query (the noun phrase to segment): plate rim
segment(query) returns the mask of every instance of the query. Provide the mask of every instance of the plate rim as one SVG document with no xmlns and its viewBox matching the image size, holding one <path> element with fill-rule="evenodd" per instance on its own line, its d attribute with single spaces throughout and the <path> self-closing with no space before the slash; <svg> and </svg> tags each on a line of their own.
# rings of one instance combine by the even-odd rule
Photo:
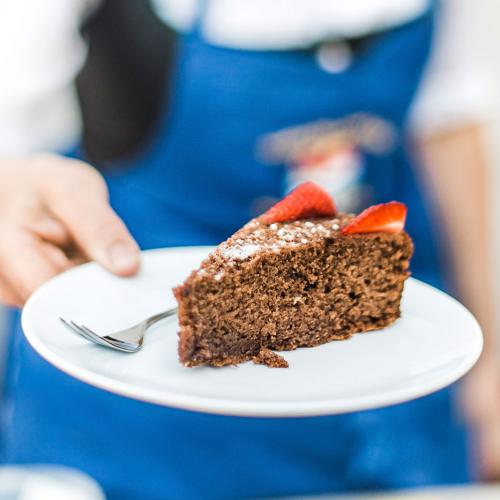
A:
<svg viewBox="0 0 500 500">
<path fill-rule="evenodd" d="M 411 401 L 438 391 L 457 381 L 473 367 L 481 355 L 484 342 L 482 332 L 478 322 L 471 312 L 455 298 L 440 290 L 420 280 L 411 277 L 407 280 L 414 286 L 425 288 L 451 302 L 471 319 L 471 336 L 475 336 L 476 349 L 469 352 L 467 358 L 453 370 L 444 374 L 432 383 L 424 384 L 410 391 L 406 389 L 392 390 L 387 394 L 381 393 L 369 397 L 365 396 L 345 397 L 334 400 L 324 400 L 301 402 L 241 401 L 182 394 L 154 389 L 135 388 L 126 382 L 110 379 L 104 375 L 96 373 L 85 367 L 81 367 L 52 351 L 30 325 L 30 311 L 45 288 L 50 286 L 63 276 L 83 267 L 95 267 L 97 263 L 91 262 L 72 269 L 53 278 L 43 285 L 29 298 L 22 311 L 21 318 L 22 332 L 34 350 L 51 365 L 83 383 L 120 396 L 156 405 L 190 411 L 220 415 L 232 416 L 268 418 L 308 417 L 340 414 L 381 408 Z M 182 246 L 154 249 L 140 252 L 147 255 L 172 251 L 209 252 L 214 246 Z"/>
</svg>

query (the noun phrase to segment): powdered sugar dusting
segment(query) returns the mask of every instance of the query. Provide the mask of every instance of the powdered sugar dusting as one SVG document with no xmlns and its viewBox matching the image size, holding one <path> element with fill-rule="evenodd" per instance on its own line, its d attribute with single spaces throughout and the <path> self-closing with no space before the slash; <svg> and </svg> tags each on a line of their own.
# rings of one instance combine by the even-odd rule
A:
<svg viewBox="0 0 500 500">
<path fill-rule="evenodd" d="M 220 248 L 220 251 L 224 258 L 235 260 L 239 260 L 242 261 L 247 259 L 256 253 L 261 249 L 261 245 L 251 244 L 246 244 L 240 245 L 236 243 L 235 244 L 228 246 Z"/>
<path fill-rule="evenodd" d="M 257 218 L 251 221 L 229 239 L 218 247 L 216 254 L 231 266 L 255 258 L 266 252 L 280 253 L 285 249 L 307 245 L 314 241 L 339 237 L 339 229 L 347 222 L 348 216 L 340 213 L 341 217 L 303 220 L 268 224 L 263 224 Z M 218 274 L 215 279 L 220 279 Z"/>
<path fill-rule="evenodd" d="M 225 274 L 225 272 L 224 271 L 220 271 L 214 275 L 214 279 L 217 281 L 221 281 Z"/>
</svg>

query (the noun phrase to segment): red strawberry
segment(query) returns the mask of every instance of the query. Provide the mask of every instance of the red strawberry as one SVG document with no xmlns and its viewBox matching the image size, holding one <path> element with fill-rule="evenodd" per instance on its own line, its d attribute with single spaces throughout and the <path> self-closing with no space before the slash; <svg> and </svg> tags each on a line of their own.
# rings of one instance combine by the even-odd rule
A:
<svg viewBox="0 0 500 500">
<path fill-rule="evenodd" d="M 336 207 L 330 195 L 320 187 L 312 182 L 306 182 L 301 184 L 280 201 L 258 218 L 262 223 L 269 224 L 279 222 L 291 221 L 310 217 L 331 216 L 336 215 Z"/>
<path fill-rule="evenodd" d="M 366 209 L 348 223 L 342 230 L 343 234 L 367 233 L 374 232 L 378 232 L 397 233 L 402 231 L 404 227 L 407 212 L 407 208 L 403 203 L 392 201 L 391 202 L 372 206 Z"/>
</svg>

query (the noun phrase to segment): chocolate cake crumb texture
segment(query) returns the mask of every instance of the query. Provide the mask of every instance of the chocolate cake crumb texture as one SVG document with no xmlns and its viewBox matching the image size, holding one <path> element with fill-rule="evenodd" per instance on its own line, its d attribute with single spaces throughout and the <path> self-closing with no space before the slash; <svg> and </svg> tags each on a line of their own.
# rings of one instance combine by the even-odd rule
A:
<svg viewBox="0 0 500 500">
<path fill-rule="evenodd" d="M 194 271 L 183 284 L 174 290 L 179 306 L 179 358 L 185 366 L 207 365 L 223 366 L 251 360 L 271 366 L 283 366 L 287 362 L 272 352 L 315 346 L 331 341 L 349 338 L 352 334 L 382 328 L 394 322 L 400 316 L 400 300 L 413 249 L 410 237 L 403 231 L 396 234 L 384 233 L 342 235 L 341 230 L 352 219 L 352 215 L 338 214 L 333 217 L 264 224 L 257 219 L 251 221 L 213 251 L 198 270 Z"/>
<path fill-rule="evenodd" d="M 283 356 L 280 355 L 267 348 L 261 348 L 258 354 L 252 357 L 253 363 L 258 364 L 265 365 L 272 368 L 287 368 L 289 367 L 288 363 Z"/>
</svg>

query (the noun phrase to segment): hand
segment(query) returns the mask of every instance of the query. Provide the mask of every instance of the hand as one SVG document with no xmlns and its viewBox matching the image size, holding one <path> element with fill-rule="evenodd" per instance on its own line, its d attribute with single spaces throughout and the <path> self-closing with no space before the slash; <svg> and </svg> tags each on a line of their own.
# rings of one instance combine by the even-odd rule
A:
<svg viewBox="0 0 500 500">
<path fill-rule="evenodd" d="M 95 260 L 111 272 L 124 276 L 133 274 L 138 270 L 140 257 L 139 248 L 122 222 L 109 205 L 107 187 L 101 175 L 92 167 L 82 162 L 47 154 L 21 159 L 0 159 L 0 303 L 12 306 L 22 306 L 29 296 L 46 281 L 61 272 L 79 263 L 89 260 Z"/>
<path fill-rule="evenodd" d="M 462 396 L 465 410 L 473 431 L 476 471 L 482 479 L 493 480 L 500 480 L 500 363 L 493 353 L 486 351 L 473 369 L 464 380 Z"/>
</svg>

